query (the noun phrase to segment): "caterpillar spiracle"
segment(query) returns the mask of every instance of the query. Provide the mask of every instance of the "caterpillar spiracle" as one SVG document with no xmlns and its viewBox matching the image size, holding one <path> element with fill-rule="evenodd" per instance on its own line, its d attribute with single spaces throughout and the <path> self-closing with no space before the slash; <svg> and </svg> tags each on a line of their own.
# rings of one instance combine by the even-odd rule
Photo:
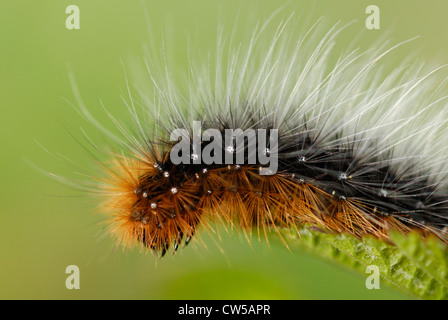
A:
<svg viewBox="0 0 448 320">
<path fill-rule="evenodd" d="M 339 34 L 346 28 L 339 23 L 327 28 L 319 21 L 305 29 L 290 19 L 280 24 L 275 32 L 266 37 L 265 25 L 258 26 L 246 40 L 226 39 L 219 32 L 215 54 L 203 53 L 202 57 L 191 61 L 183 81 L 179 81 L 179 70 L 174 74 L 164 65 L 161 69 L 149 54 L 140 69 L 151 85 L 128 85 L 129 96 L 126 105 L 133 120 L 133 126 L 125 126 L 113 118 L 121 132 L 123 143 L 111 157 L 111 164 L 102 164 L 106 171 L 96 190 L 105 197 L 101 206 L 110 216 L 110 231 L 124 247 L 140 244 L 162 256 L 171 248 L 175 251 L 213 221 L 256 232 L 309 225 L 329 232 L 348 233 L 360 238 L 368 235 L 388 241 L 390 229 L 406 234 L 414 230 L 424 238 L 432 235 L 448 243 L 448 191 L 446 186 L 447 122 L 446 86 L 439 76 L 444 67 L 431 67 L 413 60 L 403 61 L 388 72 L 383 63 L 391 52 L 406 45 L 406 41 L 395 45 L 386 41 L 367 51 L 356 49 L 337 54 L 335 47 Z"/>
</svg>

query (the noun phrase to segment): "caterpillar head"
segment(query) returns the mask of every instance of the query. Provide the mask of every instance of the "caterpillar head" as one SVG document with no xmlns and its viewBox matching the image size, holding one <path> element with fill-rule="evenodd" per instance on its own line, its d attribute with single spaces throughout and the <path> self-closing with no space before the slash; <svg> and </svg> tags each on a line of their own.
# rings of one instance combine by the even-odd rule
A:
<svg viewBox="0 0 448 320">
<path fill-rule="evenodd" d="M 198 196 L 200 185 L 194 181 L 185 182 L 178 179 L 184 175 L 178 172 L 181 168 L 157 161 L 141 161 L 122 157 L 116 164 L 114 172 L 106 187 L 107 206 L 113 213 L 112 233 L 126 246 L 131 246 L 139 243 L 158 254 L 164 255 L 172 245 L 175 253 L 183 241 L 188 245 L 200 221 L 201 210 L 198 204 L 199 200 Z"/>
</svg>

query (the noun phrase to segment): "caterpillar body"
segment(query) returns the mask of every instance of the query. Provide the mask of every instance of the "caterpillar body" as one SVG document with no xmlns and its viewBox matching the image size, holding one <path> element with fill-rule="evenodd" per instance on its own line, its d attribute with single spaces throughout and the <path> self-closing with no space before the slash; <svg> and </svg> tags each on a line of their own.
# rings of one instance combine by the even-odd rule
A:
<svg viewBox="0 0 448 320">
<path fill-rule="evenodd" d="M 387 43 L 369 51 L 352 50 L 331 63 L 337 35 L 345 28 L 337 24 L 324 33 L 318 22 L 298 38 L 288 26 L 289 21 L 281 24 L 268 43 L 261 40 L 264 27 L 255 30 L 246 43 L 230 44 L 228 51 L 219 39 L 214 67 L 196 68 L 189 76 L 185 91 L 180 90 L 168 72 L 162 73 L 167 76 L 159 81 L 150 69 L 150 78 L 156 95 L 151 99 L 146 95 L 149 90 L 139 90 L 140 99 L 130 95 L 129 109 L 135 121 L 135 128 L 120 128 L 126 138 L 126 147 L 114 156 L 113 165 L 107 167 L 108 177 L 101 179 L 105 183 L 100 187 L 106 198 L 104 205 L 111 213 L 111 232 L 126 246 L 140 243 L 162 256 L 172 247 L 175 253 L 181 244 L 188 244 L 194 235 L 212 221 L 235 225 L 245 230 L 257 230 L 261 233 L 273 228 L 297 228 L 301 225 L 311 225 L 330 232 L 349 233 L 361 238 L 368 235 L 387 240 L 390 229 L 406 233 L 417 230 L 424 238 L 432 234 L 447 243 L 448 195 L 445 183 L 447 111 L 444 93 L 444 83 L 435 76 L 444 67 L 428 69 L 422 64 L 404 62 L 389 73 L 384 72 L 381 62 L 387 54 L 403 44 L 387 47 Z M 170 133 L 179 128 L 194 136 L 193 121 L 201 123 L 201 133 L 211 129 L 218 133 L 219 140 L 225 141 L 225 130 L 261 130 L 278 132 L 277 167 L 273 174 L 261 174 L 266 165 L 259 160 L 249 161 L 249 149 L 243 145 L 243 162 L 226 163 L 224 155 L 237 152 L 233 142 L 214 150 L 214 156 L 223 161 L 178 163 L 172 160 L 172 151 L 179 141 L 170 139 Z M 191 137 L 187 141 L 190 161 L 208 148 L 213 140 L 203 141 L 198 147 Z M 271 153 L 271 145 L 257 141 L 255 147 L 267 156 Z M 137 115 L 138 103 L 150 121 L 146 122 Z"/>
</svg>

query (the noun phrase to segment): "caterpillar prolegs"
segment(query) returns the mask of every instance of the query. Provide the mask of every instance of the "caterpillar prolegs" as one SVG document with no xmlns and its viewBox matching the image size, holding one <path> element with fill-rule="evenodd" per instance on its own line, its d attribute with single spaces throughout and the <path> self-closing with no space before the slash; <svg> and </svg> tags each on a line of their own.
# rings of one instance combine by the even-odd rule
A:
<svg viewBox="0 0 448 320">
<path fill-rule="evenodd" d="M 112 215 L 112 232 L 125 246 L 139 243 L 163 256 L 171 246 L 175 252 L 181 244 L 188 244 L 193 236 L 213 220 L 260 232 L 278 228 L 296 228 L 304 223 L 331 232 L 348 233 L 361 238 L 368 235 L 387 240 L 390 229 L 406 233 L 417 230 L 423 237 L 434 235 L 447 243 L 448 195 L 445 181 L 447 148 L 446 144 L 447 116 L 445 83 L 436 77 L 444 68 L 427 68 L 425 64 L 404 62 L 386 73 L 381 63 L 389 53 L 406 43 L 390 46 L 386 43 L 365 52 L 355 49 L 334 59 L 337 35 L 344 29 L 336 25 L 324 32 L 318 23 L 297 37 L 287 23 L 280 25 L 267 43 L 263 28 L 256 29 L 246 42 L 225 44 L 219 39 L 215 56 L 204 63 L 205 67 L 192 66 L 181 89 L 170 72 L 164 72 L 160 79 L 149 70 L 152 89 L 139 87 L 137 96 L 129 95 L 128 107 L 136 126 L 132 128 L 120 127 L 126 139 L 126 147 L 115 156 L 102 189 L 107 198 L 104 205 Z M 236 153 L 235 144 L 224 144 L 212 153 L 219 161 L 209 163 L 195 161 L 217 137 L 225 142 L 225 131 L 230 130 L 246 133 L 250 131 L 278 132 L 276 150 L 276 172 L 261 174 L 266 165 L 258 159 L 251 161 L 247 144 L 242 146 L 243 161 L 225 162 L 225 154 Z M 210 129 L 219 135 L 196 146 L 193 138 L 187 138 L 188 161 L 180 163 L 173 161 L 172 150 L 180 142 L 170 137 L 175 130 L 181 129 L 194 136 L 194 121 L 201 123 L 201 134 Z M 269 156 L 271 146 L 256 140 L 255 149 Z M 144 118 L 136 114 L 143 109 Z"/>
</svg>

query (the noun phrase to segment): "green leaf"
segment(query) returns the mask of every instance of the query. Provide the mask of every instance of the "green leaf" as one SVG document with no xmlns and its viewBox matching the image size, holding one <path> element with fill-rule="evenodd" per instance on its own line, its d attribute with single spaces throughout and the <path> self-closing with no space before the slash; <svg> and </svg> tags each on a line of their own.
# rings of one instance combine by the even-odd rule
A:
<svg viewBox="0 0 448 320">
<path fill-rule="evenodd" d="M 382 280 L 395 287 L 419 299 L 448 299 L 448 247 L 436 239 L 432 238 L 424 241 L 419 235 L 412 233 L 406 236 L 395 232 L 391 234 L 392 244 L 385 241 L 369 237 L 361 240 L 347 234 L 329 234 L 307 228 L 301 228 L 298 235 L 294 230 L 280 229 L 280 235 L 292 251 L 297 247 L 304 248 L 327 259 L 338 263 L 362 273 L 367 276 L 366 267 L 372 265 L 378 266 Z"/>
</svg>

